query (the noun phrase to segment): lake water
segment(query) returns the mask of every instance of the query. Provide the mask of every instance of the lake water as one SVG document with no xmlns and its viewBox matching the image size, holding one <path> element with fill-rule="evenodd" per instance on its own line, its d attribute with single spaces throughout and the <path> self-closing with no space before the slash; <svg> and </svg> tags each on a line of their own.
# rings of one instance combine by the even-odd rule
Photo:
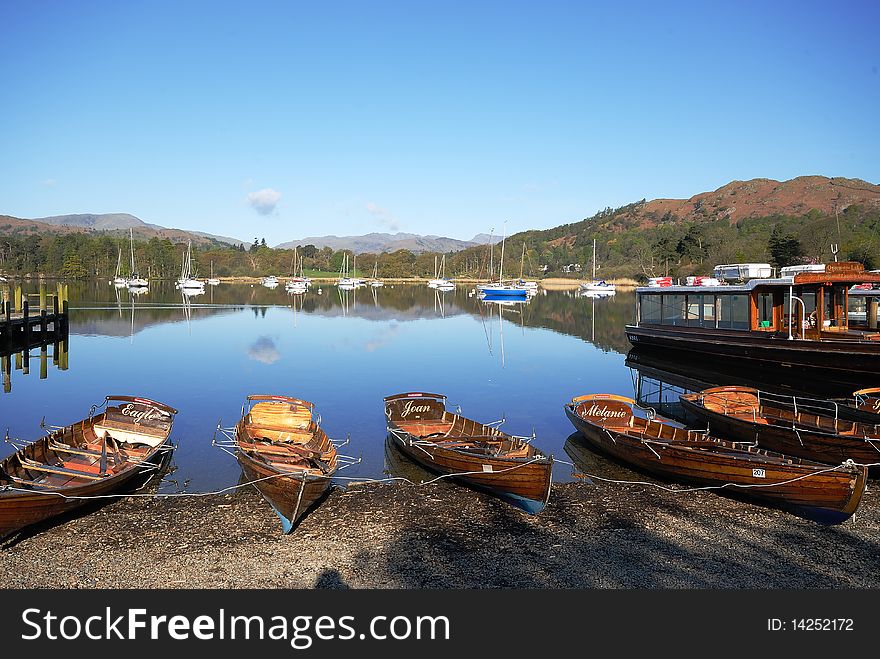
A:
<svg viewBox="0 0 880 659">
<path fill-rule="evenodd" d="M 61 426 L 81 419 L 109 393 L 145 396 L 178 408 L 172 440 L 180 445 L 174 456 L 174 486 L 191 492 L 210 491 L 238 483 L 240 472 L 237 462 L 210 442 L 219 421 L 230 427 L 238 420 L 245 397 L 253 393 L 289 395 L 313 401 L 327 433 L 334 439 L 352 439 L 342 452 L 363 460 L 340 474 L 349 477 L 384 478 L 386 468 L 383 396 L 406 391 L 441 392 L 468 417 L 485 422 L 506 419 L 501 429 L 514 435 L 532 435 L 537 446 L 562 460 L 570 460 L 563 447 L 573 430 L 561 408 L 572 396 L 599 391 L 633 396 L 635 374 L 624 363 L 629 345 L 622 327 L 633 319 L 634 294 L 625 292 L 603 299 L 579 297 L 576 291 L 542 291 L 526 304 L 501 305 L 476 298 L 467 284 L 445 293 L 419 285 L 399 285 L 345 292 L 330 284 L 316 284 L 303 297 L 255 284 L 209 286 L 204 294 L 185 299 L 171 282 L 154 282 L 147 293 L 136 297 L 105 282 L 70 283 L 70 332 L 65 370 L 53 364 L 53 346 L 48 346 L 46 378 L 40 379 L 39 349 L 31 350 L 28 375 L 23 373 L 13 355 L 7 393 L 0 394 L 0 424 L 14 437 L 30 440 L 41 436 L 40 421 Z M 560 463 L 555 466 L 554 480 L 572 481 L 572 467 Z M 10 445 L 2 444 L 0 457 L 13 452 Z"/>
</svg>

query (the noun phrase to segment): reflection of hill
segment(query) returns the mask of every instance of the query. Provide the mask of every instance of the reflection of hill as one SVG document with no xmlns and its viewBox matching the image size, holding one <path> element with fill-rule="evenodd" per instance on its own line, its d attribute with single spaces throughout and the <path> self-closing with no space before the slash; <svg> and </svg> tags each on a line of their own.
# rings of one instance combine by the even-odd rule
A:
<svg viewBox="0 0 880 659">
<path fill-rule="evenodd" d="M 401 321 L 468 315 L 478 318 L 497 315 L 497 307 L 474 296 L 471 287 L 463 285 L 444 293 L 419 285 L 399 284 L 378 289 L 362 288 L 355 291 L 341 291 L 334 285 L 316 285 L 303 296 L 290 295 L 281 287 L 269 289 L 258 284 L 221 285 L 207 288 L 204 294 L 187 299 L 188 309 L 184 307 L 183 299 L 171 281 L 152 282 L 147 293 L 133 298 L 127 289 L 117 290 L 105 281 L 71 282 L 69 291 L 71 303 L 70 332 L 82 335 L 128 336 L 156 324 L 183 322 L 220 314 L 232 314 L 250 308 L 266 313 L 266 307 L 295 307 L 300 312 L 330 317 L 354 317 L 376 321 Z M 631 321 L 634 304 L 633 293 L 621 293 L 606 299 L 582 298 L 572 291 L 542 292 L 527 303 L 504 308 L 503 319 L 513 324 L 546 329 L 583 339 L 606 351 L 625 353 L 629 348 L 623 327 Z"/>
</svg>

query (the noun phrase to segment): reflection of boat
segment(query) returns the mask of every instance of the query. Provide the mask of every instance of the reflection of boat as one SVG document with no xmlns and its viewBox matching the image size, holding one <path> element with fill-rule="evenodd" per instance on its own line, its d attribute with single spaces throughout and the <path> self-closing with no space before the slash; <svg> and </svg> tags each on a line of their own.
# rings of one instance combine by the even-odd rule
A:
<svg viewBox="0 0 880 659">
<path fill-rule="evenodd" d="M 386 437 L 385 446 L 385 464 L 384 473 L 395 478 L 405 479 L 416 484 L 420 484 L 432 480 L 436 478 L 436 474 L 426 469 L 417 462 L 407 457 L 398 447 L 390 435 Z"/>
<path fill-rule="evenodd" d="M 816 371 L 823 377 L 830 373 L 850 377 L 853 373 L 874 374 L 880 372 L 880 330 L 877 323 L 878 298 L 867 297 L 866 327 L 856 327 L 849 319 L 849 288 L 857 283 L 880 283 L 880 275 L 867 273 L 860 263 L 826 263 L 820 271 L 806 271 L 771 279 L 752 279 L 742 285 L 644 287 L 637 289 L 636 324 L 626 326 L 627 337 L 633 345 L 650 346 L 665 350 L 680 350 L 736 358 L 764 365 L 783 365 Z"/>
<path fill-rule="evenodd" d="M 836 405 L 829 410 L 827 401 L 813 401 L 791 397 L 779 397 L 748 387 L 712 387 L 699 393 L 685 394 L 680 397 L 684 410 L 703 419 L 714 433 L 740 441 L 756 443 L 763 448 L 829 464 L 836 464 L 848 460 L 870 465 L 880 462 L 880 422 L 872 423 L 842 419 Z"/>
<path fill-rule="evenodd" d="M 246 412 L 235 428 L 235 440 L 236 456 L 243 472 L 272 507 L 281 521 L 284 533 L 290 532 L 297 522 L 329 489 L 332 476 L 337 468 L 337 449 L 313 417 L 314 404 L 285 396 L 250 395 L 248 399 Z"/>
<path fill-rule="evenodd" d="M 118 492 L 151 474 L 170 449 L 168 442 L 176 409 L 144 398 L 128 396 L 109 396 L 105 399 L 106 411 L 55 431 L 32 443 L 17 447 L 18 451 L 0 462 L 0 537 L 83 505 L 91 498 Z"/>
<path fill-rule="evenodd" d="M 527 438 L 508 435 L 493 425 L 480 423 L 447 411 L 445 407 L 446 396 L 413 392 L 389 396 L 384 399 L 387 428 L 389 435 L 404 454 L 429 469 L 509 499 L 530 513 L 538 513 L 549 499 L 553 458 L 547 456 L 530 444 Z"/>
<path fill-rule="evenodd" d="M 590 282 L 585 282 L 580 285 L 580 290 L 587 292 L 599 292 L 609 294 L 613 294 L 616 290 L 615 284 L 610 284 L 603 280 L 596 280 L 596 239 L 594 238 L 593 243 L 592 266 L 592 278 Z"/>
<path fill-rule="evenodd" d="M 594 394 L 575 398 L 565 406 L 565 412 L 575 427 L 595 448 L 644 472 L 672 481 L 683 481 L 703 486 L 724 487 L 741 496 L 782 507 L 819 522 L 829 524 L 842 523 L 856 511 L 866 486 L 867 469 L 850 463 L 833 466 L 759 449 L 753 443 L 728 441 L 701 431 L 678 427 L 667 421 L 648 416 L 637 416 L 633 399 L 607 394 Z"/>
</svg>

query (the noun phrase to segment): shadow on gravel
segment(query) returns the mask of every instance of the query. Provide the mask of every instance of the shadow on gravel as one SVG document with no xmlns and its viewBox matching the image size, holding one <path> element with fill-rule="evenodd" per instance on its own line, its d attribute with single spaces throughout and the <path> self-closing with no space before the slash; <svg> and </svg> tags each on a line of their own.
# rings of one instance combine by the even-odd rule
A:
<svg viewBox="0 0 880 659">
<path fill-rule="evenodd" d="M 863 502 L 863 512 L 839 527 L 824 527 L 785 512 L 706 492 L 671 493 L 643 484 L 589 482 L 555 485 L 548 508 L 532 517 L 496 498 L 444 481 L 422 490 L 393 535 L 378 548 L 361 550 L 355 560 L 360 569 L 371 570 L 392 588 L 827 588 L 835 587 L 876 588 L 880 583 L 880 501 L 876 495 Z M 649 478 L 614 465 L 613 479 L 651 482 Z"/>
</svg>

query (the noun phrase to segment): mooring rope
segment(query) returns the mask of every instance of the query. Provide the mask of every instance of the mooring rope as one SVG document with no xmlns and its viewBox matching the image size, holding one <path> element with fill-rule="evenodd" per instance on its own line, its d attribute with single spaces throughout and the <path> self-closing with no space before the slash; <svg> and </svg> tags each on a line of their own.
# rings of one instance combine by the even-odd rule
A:
<svg viewBox="0 0 880 659">
<path fill-rule="evenodd" d="M 718 490 L 733 487 L 745 489 L 766 488 L 776 487 L 823 474 L 840 470 L 843 466 L 852 466 L 869 468 L 874 467 L 880 467 L 880 463 L 873 463 L 863 464 L 848 460 L 841 465 L 833 466 L 786 480 L 763 484 L 741 484 L 729 482 L 721 485 L 676 488 L 649 481 L 641 481 L 612 479 L 581 471 L 577 472 L 581 477 L 592 480 L 596 480 L 615 484 L 634 485 L 647 485 L 675 494 L 686 493 L 700 491 Z M 574 463 L 556 459 L 555 462 L 578 468 Z"/>
<path fill-rule="evenodd" d="M 9 485 L 0 487 L 0 491 L 8 491 L 61 497 L 65 499 L 76 500 L 108 499 L 129 497 L 144 498 L 176 498 L 217 496 L 267 480 L 286 477 L 299 480 L 300 474 L 292 472 L 275 474 L 208 492 L 143 493 L 119 493 L 99 495 L 70 495 L 55 491 L 42 491 L 16 487 Z M 490 472 L 478 471 L 456 472 L 440 475 L 427 481 L 415 482 L 408 478 L 394 476 L 380 479 L 374 478 L 353 476 L 349 477 L 320 474 L 313 474 L 314 479 L 321 479 L 351 481 L 370 484 L 400 481 L 406 482 L 414 486 L 430 485 L 443 479 L 472 475 L 500 474 L 515 470 L 545 459 L 540 457 L 510 467 Z"/>
</svg>

